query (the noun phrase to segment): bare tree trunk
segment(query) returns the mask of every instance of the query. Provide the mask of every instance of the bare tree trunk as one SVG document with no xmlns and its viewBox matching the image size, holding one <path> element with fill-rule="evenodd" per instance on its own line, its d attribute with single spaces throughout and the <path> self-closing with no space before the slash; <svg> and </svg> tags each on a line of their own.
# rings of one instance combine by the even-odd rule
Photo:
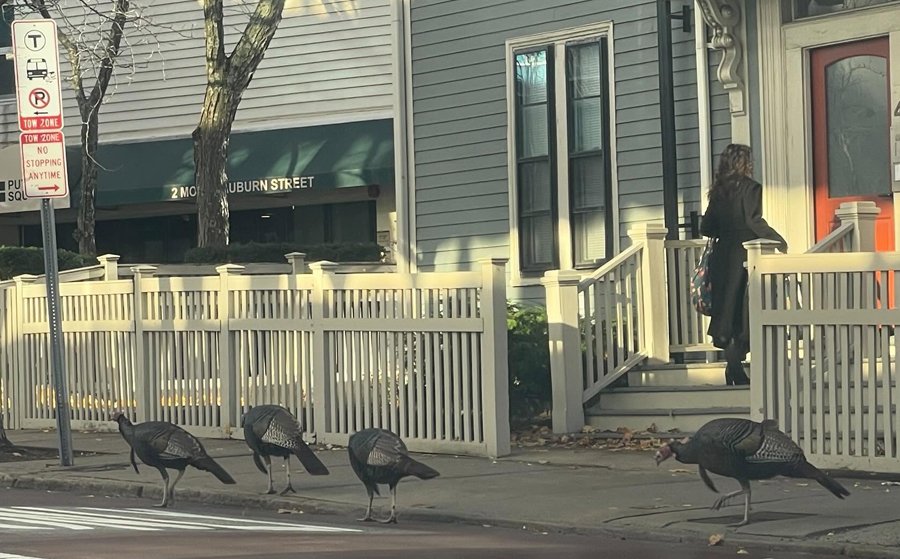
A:
<svg viewBox="0 0 900 559">
<path fill-rule="evenodd" d="M 79 253 L 86 257 L 95 257 L 97 252 L 95 230 L 95 204 L 96 188 L 98 177 L 98 166 L 95 158 L 98 146 L 98 129 L 99 111 L 92 111 L 83 122 L 81 129 L 81 142 L 82 146 L 81 161 L 81 183 L 80 202 L 77 215 L 77 226 L 73 235 L 79 246 Z"/>
<path fill-rule="evenodd" d="M 229 212 L 226 169 L 228 154 L 228 145 L 234 119 L 243 94 L 249 83 L 281 21 L 285 0 L 259 0 L 246 28 L 229 56 L 224 53 L 223 0 L 203 0 L 206 47 L 207 86 L 199 124 L 193 133 L 195 172 L 195 183 L 197 190 L 198 224 L 198 247 L 225 247 L 229 241 Z"/>
</svg>

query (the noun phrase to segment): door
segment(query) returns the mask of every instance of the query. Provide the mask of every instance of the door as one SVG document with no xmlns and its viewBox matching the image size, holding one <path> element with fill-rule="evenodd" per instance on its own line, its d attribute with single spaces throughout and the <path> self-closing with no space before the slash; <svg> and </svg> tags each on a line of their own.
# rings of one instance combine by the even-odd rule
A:
<svg viewBox="0 0 900 559">
<path fill-rule="evenodd" d="M 890 129 L 889 56 L 889 39 L 885 37 L 814 49 L 811 53 L 813 157 L 816 241 L 822 239 L 836 227 L 835 211 L 843 201 L 873 201 L 882 209 L 876 224 L 876 251 L 894 250 L 893 208 L 891 190 L 889 136 Z"/>
</svg>

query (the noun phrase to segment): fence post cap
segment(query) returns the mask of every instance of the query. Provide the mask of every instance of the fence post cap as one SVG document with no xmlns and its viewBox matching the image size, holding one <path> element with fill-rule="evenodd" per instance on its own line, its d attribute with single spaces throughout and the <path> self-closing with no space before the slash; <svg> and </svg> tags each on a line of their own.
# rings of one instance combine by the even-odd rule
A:
<svg viewBox="0 0 900 559">
<path fill-rule="evenodd" d="M 881 210 L 874 201 L 855 201 L 853 202 L 843 202 L 835 212 L 838 217 L 867 216 L 877 217 L 881 212 Z"/>
<path fill-rule="evenodd" d="M 215 269 L 218 274 L 238 274 L 245 269 L 245 266 L 234 264 L 225 264 L 216 267 Z"/>
<path fill-rule="evenodd" d="M 340 264 L 331 261 L 323 260 L 324 261 L 319 261 L 308 264 L 309 268 L 315 271 L 326 271 L 336 269 Z"/>
<path fill-rule="evenodd" d="M 581 280 L 581 273 L 575 270 L 569 269 L 562 270 L 553 270 L 545 272 L 539 281 L 544 285 L 558 284 L 561 285 L 577 285 Z"/>
<path fill-rule="evenodd" d="M 116 262 L 121 259 L 120 255 L 112 254 L 103 254 L 105 255 L 100 255 L 95 258 L 101 263 L 110 262 Z"/>
<path fill-rule="evenodd" d="M 760 251 L 765 253 L 774 252 L 777 248 L 781 246 L 781 242 L 774 240 L 761 238 L 757 238 L 743 243 L 744 248 L 750 251 Z"/>
<path fill-rule="evenodd" d="M 285 253 L 285 257 L 289 262 L 295 259 L 304 259 L 307 255 L 306 253 L 300 252 L 291 252 L 286 254 Z"/>
<path fill-rule="evenodd" d="M 664 239 L 668 232 L 668 230 L 663 224 L 648 222 L 641 222 L 633 225 L 628 231 L 628 236 L 652 239 Z"/>
<path fill-rule="evenodd" d="M 485 265 L 505 265 L 510 259 L 506 257 L 490 257 L 488 258 L 483 258 L 478 260 L 479 263 Z"/>
<path fill-rule="evenodd" d="M 144 274 L 151 274 L 157 270 L 158 268 L 155 266 L 143 264 L 142 265 L 138 265 L 130 267 L 131 272 L 137 274 L 139 273 Z"/>
<path fill-rule="evenodd" d="M 40 276 L 32 274 L 22 274 L 14 277 L 13 279 L 17 284 L 35 282 Z"/>
</svg>

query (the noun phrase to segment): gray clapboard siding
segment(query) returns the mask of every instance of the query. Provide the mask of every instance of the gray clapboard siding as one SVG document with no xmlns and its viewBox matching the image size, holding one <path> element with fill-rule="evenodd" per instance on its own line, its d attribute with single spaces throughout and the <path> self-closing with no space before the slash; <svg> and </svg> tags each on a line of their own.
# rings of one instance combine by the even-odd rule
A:
<svg viewBox="0 0 900 559">
<path fill-rule="evenodd" d="M 352 121 L 384 116 L 392 111 L 392 10 L 390 0 L 300 0 L 288 3 L 283 20 L 240 105 L 234 129 L 298 126 L 332 120 Z M 101 143 L 189 136 L 199 118 L 205 84 L 203 23 L 201 6 L 195 1 L 179 0 L 144 1 L 146 17 L 154 24 L 155 38 L 129 36 L 139 66 L 131 77 L 120 71 L 117 84 L 101 111 Z M 64 83 L 66 132 L 69 143 L 78 143 L 78 116 L 73 94 Z M 14 105 L 0 105 L 0 141 L 18 141 Z M 226 9 L 226 42 L 229 53 L 247 20 L 247 15 L 233 9 Z M 67 0 L 71 10 L 78 10 L 74 0 Z M 156 47 L 162 52 L 145 60 Z"/>
</svg>

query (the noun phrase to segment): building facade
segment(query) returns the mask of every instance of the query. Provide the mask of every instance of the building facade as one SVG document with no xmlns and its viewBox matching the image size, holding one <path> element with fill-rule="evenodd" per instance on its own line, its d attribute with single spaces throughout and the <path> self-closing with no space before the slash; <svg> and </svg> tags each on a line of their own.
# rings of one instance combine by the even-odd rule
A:
<svg viewBox="0 0 900 559">
<path fill-rule="evenodd" d="M 230 144 L 228 173 L 233 242 L 293 241 L 305 244 L 348 241 L 378 241 L 391 247 L 396 243 L 394 177 L 394 44 L 398 30 L 391 0 L 319 0 L 287 4 L 283 19 L 239 107 Z M 143 17 L 150 24 L 126 37 L 131 47 L 124 55 L 135 71 L 119 70 L 101 112 L 98 161 L 102 167 L 97 190 L 97 243 L 99 252 L 116 252 L 141 261 L 179 261 L 185 250 L 196 245 L 196 214 L 191 133 L 197 125 L 206 82 L 202 8 L 195 2 L 163 0 L 146 5 Z M 11 60 L 0 65 L 0 141 L 6 148 L 0 158 L 5 193 L 13 202 L 19 185 L 16 110 Z M 79 116 L 72 91 L 64 83 L 65 113 L 71 208 L 57 211 L 60 247 L 71 248 L 80 181 Z M 37 211 L 15 211 L 24 206 L 11 203 L 0 216 L 0 243 L 34 245 L 41 241 Z M 225 14 L 229 50 L 246 23 L 248 15 L 233 8 Z M 0 38 L 10 44 L 7 26 Z M 63 63 L 63 79 L 70 71 Z"/>
</svg>

